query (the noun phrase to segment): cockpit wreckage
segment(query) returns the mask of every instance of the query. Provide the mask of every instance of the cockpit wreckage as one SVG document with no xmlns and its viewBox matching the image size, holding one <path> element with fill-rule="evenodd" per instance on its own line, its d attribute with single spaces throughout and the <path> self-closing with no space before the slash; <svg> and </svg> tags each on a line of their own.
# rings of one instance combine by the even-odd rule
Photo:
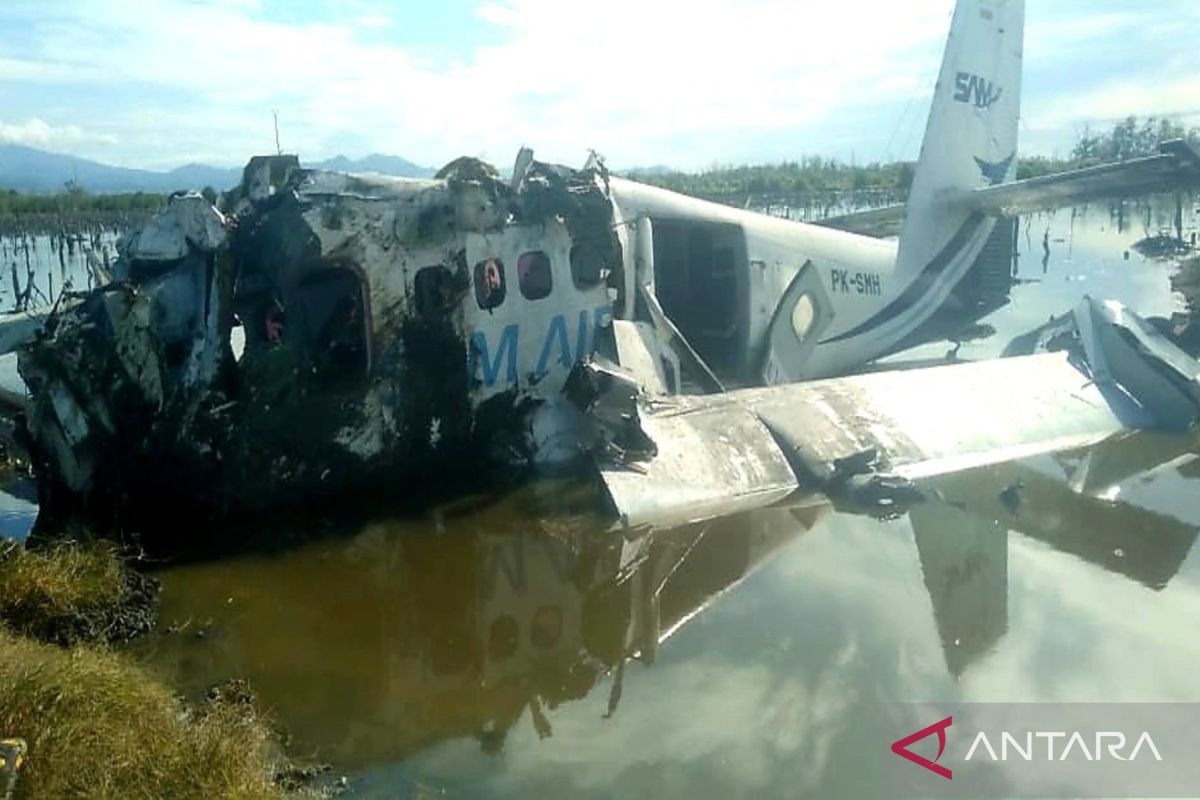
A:
<svg viewBox="0 0 1200 800">
<path fill-rule="evenodd" d="M 1200 365 L 1119 304 L 1087 300 L 1050 335 L 1031 340 L 1031 355 L 920 370 L 849 374 L 912 341 L 969 275 L 1001 216 L 1106 195 L 1200 185 L 1200 158 L 1184 144 L 1164 149 L 1162 156 L 1028 181 L 1014 181 L 1024 3 L 960 0 L 898 241 L 887 241 L 703 202 L 611 175 L 595 157 L 581 171 L 539 163 L 523 149 L 508 180 L 475 159 L 458 159 L 429 181 L 305 170 L 294 156 L 257 157 L 246 166 L 242 183 L 213 206 L 197 194 L 180 194 L 147 226 L 124 237 L 111 282 L 56 308 L 18 359 L 29 394 L 24 437 L 36 469 L 42 510 L 81 509 L 90 514 L 222 514 L 366 489 L 404 496 L 485 465 L 564 464 L 584 458 L 597 466 L 617 517 L 626 525 L 684 523 L 781 500 L 799 490 L 890 508 L 913 494 L 913 479 L 1053 450 L 1086 446 L 1134 427 L 1189 427 L 1200 410 Z M 983 105 L 962 86 L 994 87 Z"/>
<path fill-rule="evenodd" d="M 438 181 L 413 182 L 308 172 L 286 157 L 255 159 L 224 214 L 196 194 L 176 196 L 158 218 L 123 240 L 112 282 L 51 316 L 40 338 L 21 353 L 20 371 L 33 397 L 27 428 L 45 504 L 78 503 L 86 507 L 159 497 L 217 509 L 260 506 L 469 467 L 490 453 L 525 460 L 532 459 L 543 401 L 560 390 L 580 351 L 590 350 L 607 296 L 602 266 L 622 261 L 600 172 L 564 172 L 534 164 L 516 191 L 477 161 L 456 161 Z M 563 281 L 578 287 L 553 307 L 552 334 L 531 370 L 524 357 L 532 344 L 518 339 L 527 304 L 545 299 Z M 523 369 L 517 381 L 499 381 L 498 371 Z M 570 262 L 570 275 L 555 269 Z M 500 338 L 484 338 L 493 326 Z"/>
</svg>

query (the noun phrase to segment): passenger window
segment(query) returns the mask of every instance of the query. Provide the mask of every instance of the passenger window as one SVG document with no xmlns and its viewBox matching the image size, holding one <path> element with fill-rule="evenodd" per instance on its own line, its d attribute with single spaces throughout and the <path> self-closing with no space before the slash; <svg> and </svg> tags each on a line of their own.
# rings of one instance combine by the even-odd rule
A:
<svg viewBox="0 0 1200 800">
<path fill-rule="evenodd" d="M 792 326 L 797 337 L 802 344 L 811 329 L 815 319 L 815 311 L 810 294 L 806 293 L 800 297 L 792 311 Z"/>
<path fill-rule="evenodd" d="M 303 336 L 311 359 L 313 379 L 319 384 L 327 386 L 343 384 L 365 375 L 369 367 L 369 335 L 363 284 L 357 272 L 348 268 L 323 269 L 307 277 L 297 286 L 294 303 L 303 326 Z M 289 314 L 288 323 L 296 316 Z"/>
<path fill-rule="evenodd" d="M 577 289 L 586 289 L 597 285 L 604 279 L 603 268 L 604 255 L 601 249 L 593 244 L 585 243 L 580 243 L 573 246 L 570 253 L 570 264 L 573 283 Z"/>
<path fill-rule="evenodd" d="M 551 293 L 552 285 L 552 273 L 550 259 L 543 251 L 533 251 L 522 254 L 518 261 L 518 271 L 519 285 L 522 295 L 529 300 L 537 300 L 545 298 Z"/>
<path fill-rule="evenodd" d="M 477 303 L 481 309 L 490 311 L 503 303 L 506 295 L 506 288 L 504 266 L 500 259 L 487 259 L 476 263 L 474 270 L 474 281 Z"/>
<path fill-rule="evenodd" d="M 422 268 L 416 274 L 414 281 L 415 306 L 418 315 L 426 319 L 436 319 L 450 312 L 460 295 L 455 288 L 453 275 L 448 268 L 442 265 L 435 265 Z"/>
</svg>

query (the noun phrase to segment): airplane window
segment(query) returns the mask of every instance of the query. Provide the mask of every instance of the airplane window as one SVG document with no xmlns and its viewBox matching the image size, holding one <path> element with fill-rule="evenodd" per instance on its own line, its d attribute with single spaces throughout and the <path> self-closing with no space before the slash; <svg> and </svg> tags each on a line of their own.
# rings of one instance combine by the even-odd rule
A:
<svg viewBox="0 0 1200 800">
<path fill-rule="evenodd" d="M 451 311 L 461 293 L 457 291 L 454 285 L 454 276 L 447 267 L 439 264 L 422 268 L 415 274 L 414 283 L 415 307 L 419 316 L 428 319 L 434 319 L 442 316 Z"/>
<path fill-rule="evenodd" d="M 570 253 L 570 264 L 573 283 L 577 289 L 584 289 L 592 287 L 598 284 L 604 279 L 603 268 L 603 254 L 600 248 L 592 244 L 581 243 L 573 246 Z"/>
<path fill-rule="evenodd" d="M 506 295 L 506 288 L 504 268 L 503 262 L 499 259 L 486 259 L 476 264 L 474 270 L 474 280 L 476 299 L 480 308 L 484 310 L 494 309 L 503 303 Z"/>
<path fill-rule="evenodd" d="M 815 319 L 815 311 L 810 294 L 806 293 L 800 297 L 793 309 L 792 316 L 793 329 L 798 339 L 803 342 L 811 329 Z"/>
<path fill-rule="evenodd" d="M 295 324 L 300 327 L 312 361 L 312 376 L 317 383 L 327 386 L 339 385 L 366 374 L 369 367 L 369 338 L 364 287 L 358 273 L 348 268 L 329 268 L 312 273 L 297 286 L 291 304 L 293 313 L 289 315 L 286 325 Z"/>
<path fill-rule="evenodd" d="M 552 273 L 550 260 L 544 252 L 538 251 L 523 253 L 518 260 L 518 270 L 519 284 L 522 294 L 526 299 L 535 300 L 545 298 L 550 294 L 552 287 Z"/>
</svg>

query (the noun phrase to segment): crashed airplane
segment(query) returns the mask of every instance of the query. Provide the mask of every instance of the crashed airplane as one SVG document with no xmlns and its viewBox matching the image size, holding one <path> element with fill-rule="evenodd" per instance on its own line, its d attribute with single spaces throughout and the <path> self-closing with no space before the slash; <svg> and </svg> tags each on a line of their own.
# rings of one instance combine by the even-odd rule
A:
<svg viewBox="0 0 1200 800">
<path fill-rule="evenodd" d="M 932 318 L 975 263 L 999 216 L 1107 195 L 1200 184 L 1200 160 L 1187 146 L 1171 145 L 1159 157 L 1015 183 L 1024 13 L 1020 0 L 959 0 L 898 242 L 706 203 L 611 175 L 595 157 L 581 171 L 539 163 L 523 149 L 508 181 L 477 159 L 459 159 L 428 181 L 308 171 L 292 156 L 255 157 L 240 184 L 215 207 L 196 194 L 177 195 L 157 218 L 124 238 L 111 282 L 58 308 L 20 355 L 20 372 L 31 394 L 24 437 L 37 472 L 42 506 L 105 513 L 123 508 L 198 508 L 208 515 L 369 488 L 411 496 L 422 484 L 486 464 L 562 464 L 587 456 L 597 462 L 616 511 L 626 524 L 683 522 L 781 499 L 798 488 L 896 496 L 912 478 L 1042 451 L 1085 445 L 1130 427 L 1190 424 L 1197 402 L 1195 363 L 1120 307 L 1090 302 L 1076 316 L 1072 350 L 963 366 L 838 378 L 899 347 Z"/>
</svg>

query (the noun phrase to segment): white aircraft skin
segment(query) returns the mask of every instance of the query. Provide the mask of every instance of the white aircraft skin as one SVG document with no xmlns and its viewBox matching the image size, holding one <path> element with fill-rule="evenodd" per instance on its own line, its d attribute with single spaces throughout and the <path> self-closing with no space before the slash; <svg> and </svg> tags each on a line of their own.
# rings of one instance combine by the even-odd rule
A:
<svg viewBox="0 0 1200 800">
<path fill-rule="evenodd" d="M 711 203 L 614 176 L 608 180 L 614 220 L 623 255 L 623 292 L 606 291 L 602 284 L 579 288 L 568 267 L 572 242 L 562 225 L 507 226 L 500 234 L 457 234 L 454 242 L 431 244 L 429 254 L 406 253 L 404 263 L 437 264 L 442 251 L 465 245 L 469 264 L 497 258 L 511 288 L 517 283 L 514 267 L 523 253 L 542 249 L 550 258 L 554 287 L 547 297 L 531 300 L 510 288 L 502 305 L 485 310 L 469 299 L 463 305 L 463 329 L 468 341 L 472 407 L 506 392 L 536 401 L 529 428 L 539 461 L 556 462 L 576 456 L 578 414 L 563 397 L 562 388 L 573 363 L 594 352 L 599 333 L 611 319 L 650 323 L 638 291 L 654 295 L 682 334 L 727 387 L 786 383 L 845 374 L 894 349 L 937 311 L 978 258 L 995 221 L 954 201 L 977 188 L 1009 181 L 1015 172 L 1024 16 L 1024 0 L 959 0 L 899 241 L 887 241 Z M 371 307 L 386 308 L 415 292 L 411 273 L 386 266 L 398 257 L 382 248 L 366 265 Z M 394 204 L 430 190 L 445 191 L 445 182 L 370 178 L 378 200 Z M 322 251 L 337 252 L 348 240 L 371 241 L 351 224 L 324 227 L 319 208 L 305 216 L 322 240 Z M 344 176 L 314 173 L 311 195 L 340 191 Z M 698 260 L 688 248 L 693 235 L 708 243 Z M 673 361 L 668 339 L 658 330 L 658 345 L 666 361 Z M 694 285 L 709 282 L 697 299 Z M 808 327 L 798 336 L 792 321 Z"/>
<path fill-rule="evenodd" d="M 935 314 L 977 259 L 994 226 L 994 219 L 954 202 L 975 189 L 1011 180 L 1015 172 L 1024 20 L 1024 0 L 958 0 L 900 239 L 888 241 L 707 202 L 615 176 L 608 183 L 623 253 L 625 286 L 619 300 L 610 296 L 613 319 L 648 322 L 637 302 L 639 284 L 658 299 L 684 336 L 727 386 L 775 384 L 843 375 L 892 350 Z M 574 318 L 603 300 L 595 290 L 577 291 L 564 262 L 555 260 L 555 307 L 530 304 L 503 314 L 468 309 L 467 323 L 484 347 L 472 368 L 477 402 L 513 388 L 546 401 L 533 417 L 532 430 L 542 459 L 553 462 L 573 449 L 573 412 L 563 408 L 560 390 L 573 357 L 555 358 L 565 313 L 569 349 L 575 345 Z M 714 273 L 712 253 L 725 249 L 726 267 L 715 292 L 697 301 L 689 292 L 694 278 L 683 241 L 689 231 L 713 238 L 708 268 Z M 702 329 L 722 314 L 719 304 L 729 316 L 714 323 L 725 332 L 724 358 L 710 360 Z M 510 321 L 520 328 L 517 344 L 506 355 L 498 329 Z M 803 337 L 790 324 L 802 295 L 810 305 L 796 322 L 812 321 Z M 581 355 L 595 347 L 581 334 L 575 354 Z M 669 297 L 672 284 L 685 286 L 673 309 Z M 674 227 L 674 239 L 664 240 L 663 231 Z M 594 318 L 603 325 L 601 309 Z"/>
</svg>

